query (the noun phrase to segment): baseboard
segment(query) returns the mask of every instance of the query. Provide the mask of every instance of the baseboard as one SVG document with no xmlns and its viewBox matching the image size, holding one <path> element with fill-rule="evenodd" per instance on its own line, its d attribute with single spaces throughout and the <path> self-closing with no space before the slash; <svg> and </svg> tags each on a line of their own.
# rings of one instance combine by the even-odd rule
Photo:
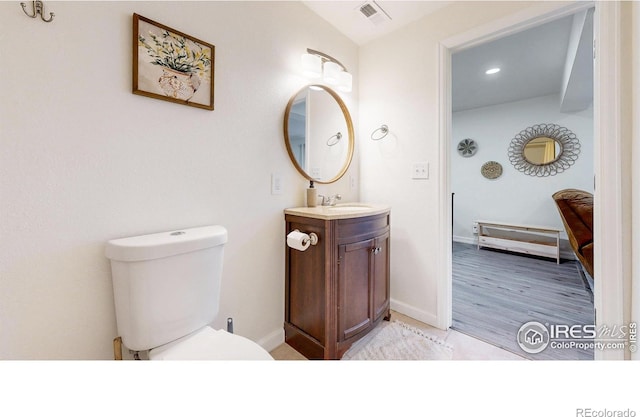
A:
<svg viewBox="0 0 640 417">
<path fill-rule="evenodd" d="M 438 328 L 438 322 L 437 317 L 435 314 L 421 310 L 405 303 L 400 302 L 392 298 L 390 301 L 390 305 L 391 309 L 405 315 L 429 325 Z"/>
<path fill-rule="evenodd" d="M 453 236 L 452 240 L 455 242 L 469 244 L 477 244 L 477 237 L 469 237 L 457 236 Z"/>
<path fill-rule="evenodd" d="M 272 332 L 264 337 L 260 339 L 256 342 L 262 347 L 269 352 L 281 345 L 285 340 L 284 328 L 280 328 Z"/>
</svg>

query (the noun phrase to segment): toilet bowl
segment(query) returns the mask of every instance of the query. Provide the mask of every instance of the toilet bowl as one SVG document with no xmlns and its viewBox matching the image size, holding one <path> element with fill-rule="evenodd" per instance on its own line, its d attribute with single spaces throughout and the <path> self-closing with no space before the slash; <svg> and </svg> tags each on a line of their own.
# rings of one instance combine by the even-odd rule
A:
<svg viewBox="0 0 640 417">
<path fill-rule="evenodd" d="M 216 330 L 207 326 L 181 339 L 150 350 L 148 354 L 150 360 L 273 360 L 269 353 L 256 343 L 244 337 L 229 333 L 224 330 Z"/>
<path fill-rule="evenodd" d="M 105 253 L 111 264 L 117 327 L 122 343 L 134 352 L 147 351 L 149 359 L 205 360 L 210 359 L 273 360 L 268 352 L 256 343 L 244 337 L 210 327 L 210 323 L 218 316 L 224 247 L 227 240 L 227 229 L 218 225 L 214 225 L 111 240 L 107 242 Z"/>
</svg>

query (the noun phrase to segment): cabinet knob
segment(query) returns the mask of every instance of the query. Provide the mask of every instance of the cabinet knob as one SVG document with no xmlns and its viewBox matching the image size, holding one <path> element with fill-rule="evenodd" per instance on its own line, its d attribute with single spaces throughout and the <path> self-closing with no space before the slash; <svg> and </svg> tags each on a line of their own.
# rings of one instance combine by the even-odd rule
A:
<svg viewBox="0 0 640 417">
<path fill-rule="evenodd" d="M 382 249 L 381 247 L 375 247 L 377 248 L 372 248 L 371 251 L 374 255 L 380 253 Z"/>
</svg>

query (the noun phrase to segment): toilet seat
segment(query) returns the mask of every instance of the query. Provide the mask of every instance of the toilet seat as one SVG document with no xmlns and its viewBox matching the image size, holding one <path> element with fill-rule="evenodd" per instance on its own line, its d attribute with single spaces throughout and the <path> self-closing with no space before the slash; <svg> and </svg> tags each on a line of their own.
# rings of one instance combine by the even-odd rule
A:
<svg viewBox="0 0 640 417">
<path fill-rule="evenodd" d="M 216 330 L 207 326 L 190 335 L 175 341 L 150 350 L 149 355 L 149 360 L 274 360 L 269 353 L 256 343 L 244 337 L 229 333 L 223 330 Z"/>
</svg>

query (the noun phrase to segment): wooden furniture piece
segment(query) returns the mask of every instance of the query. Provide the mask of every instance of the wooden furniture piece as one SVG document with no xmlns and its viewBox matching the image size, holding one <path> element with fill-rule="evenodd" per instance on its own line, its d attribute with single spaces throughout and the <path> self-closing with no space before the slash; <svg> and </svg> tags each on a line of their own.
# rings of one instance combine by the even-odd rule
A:
<svg viewBox="0 0 640 417">
<path fill-rule="evenodd" d="M 513 224 L 490 221 L 478 220 L 478 249 L 485 247 L 527 254 L 551 258 L 555 258 L 558 264 L 560 263 L 560 229 L 547 227 Z"/>
<path fill-rule="evenodd" d="M 369 215 L 364 211 L 356 217 L 322 215 L 331 209 L 320 207 L 316 209 L 306 209 L 313 217 L 293 214 L 285 209 L 286 233 L 296 230 L 306 233 L 315 233 L 318 237 L 318 243 L 303 251 L 286 247 L 285 308 L 285 342 L 310 359 L 340 359 L 353 343 L 369 332 L 383 319 L 390 320 L 389 252 L 390 220 L 389 210 Z"/>
</svg>

